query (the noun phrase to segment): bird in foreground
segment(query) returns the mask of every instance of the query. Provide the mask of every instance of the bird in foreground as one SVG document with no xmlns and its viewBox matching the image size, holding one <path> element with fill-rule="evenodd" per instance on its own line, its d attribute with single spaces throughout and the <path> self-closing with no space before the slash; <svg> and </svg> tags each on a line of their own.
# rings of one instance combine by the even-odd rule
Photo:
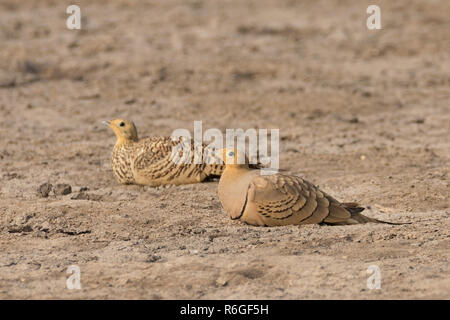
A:
<svg viewBox="0 0 450 320">
<path fill-rule="evenodd" d="M 139 139 L 136 128 L 133 122 L 121 119 L 110 120 L 103 123 L 110 127 L 115 133 L 117 140 L 111 155 L 111 164 L 116 180 L 122 184 L 135 184 L 155 186 L 166 185 L 174 185 L 198 183 L 203 181 L 208 178 L 222 175 L 225 166 L 219 162 L 215 163 L 207 161 L 208 155 L 204 145 L 200 145 L 201 151 L 204 151 L 202 164 L 194 164 L 194 143 L 182 137 L 175 139 L 171 137 L 151 137 Z M 184 153 L 179 149 L 172 150 L 181 145 L 186 148 L 190 148 L 191 152 L 183 159 L 181 154 Z M 174 154 L 179 155 L 182 160 L 190 160 L 188 161 L 174 162 Z"/>
<path fill-rule="evenodd" d="M 274 226 L 312 224 L 346 225 L 371 222 L 393 224 L 403 224 L 401 223 L 391 223 L 367 217 L 359 213 L 365 209 L 354 203 L 341 203 L 311 183 L 297 176 L 280 174 L 262 175 L 260 170 L 249 168 L 245 155 L 236 149 L 223 149 L 220 153 L 226 167 L 220 179 L 218 189 L 219 198 L 223 207 L 232 220 L 239 220 L 251 225 L 262 226 Z M 245 159 L 239 163 L 238 159 Z"/>
</svg>

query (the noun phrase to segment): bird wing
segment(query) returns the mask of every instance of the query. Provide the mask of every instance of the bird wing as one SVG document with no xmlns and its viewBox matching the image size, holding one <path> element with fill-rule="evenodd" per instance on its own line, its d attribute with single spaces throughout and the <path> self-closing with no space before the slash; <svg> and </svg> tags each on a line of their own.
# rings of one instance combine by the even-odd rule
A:
<svg viewBox="0 0 450 320">
<path fill-rule="evenodd" d="M 168 183 L 176 180 L 180 182 L 198 177 L 202 179 L 206 176 L 215 174 L 220 175 L 223 170 L 223 165 L 208 164 L 205 160 L 199 164 L 195 164 L 195 154 L 196 150 L 201 156 L 204 146 L 195 146 L 192 140 L 181 137 L 177 139 L 173 139 L 170 137 L 152 137 L 140 140 L 135 149 L 135 156 L 132 162 L 132 166 L 134 171 L 138 176 L 142 176 L 150 180 L 163 179 Z"/>
<path fill-rule="evenodd" d="M 260 215 L 263 219 L 266 225 L 308 224 L 326 222 L 337 222 L 344 221 L 350 218 L 350 213 L 335 199 L 320 190 L 311 183 L 299 177 L 281 174 L 263 175 L 254 178 L 250 185 L 248 197 L 250 203 L 248 215 Z"/>
</svg>

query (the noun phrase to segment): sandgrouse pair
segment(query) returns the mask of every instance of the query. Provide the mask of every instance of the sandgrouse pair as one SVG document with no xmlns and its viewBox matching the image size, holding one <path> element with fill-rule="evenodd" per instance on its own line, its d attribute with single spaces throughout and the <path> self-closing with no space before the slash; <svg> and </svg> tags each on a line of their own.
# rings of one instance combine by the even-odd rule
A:
<svg viewBox="0 0 450 320">
<path fill-rule="evenodd" d="M 359 213 L 365 209 L 354 203 L 341 203 L 309 182 L 297 176 L 280 174 L 261 175 L 259 170 L 247 165 L 248 161 L 243 164 L 238 164 L 237 158 L 246 157 L 237 150 L 224 149 L 219 156 L 225 164 L 203 161 L 203 164 L 194 164 L 194 144 L 181 138 L 175 141 L 169 137 L 155 137 L 138 139 L 137 131 L 133 122 L 120 119 L 104 122 L 116 133 L 117 141 L 112 151 L 111 164 L 115 176 L 118 182 L 124 184 L 137 184 L 155 186 L 170 184 L 175 185 L 195 183 L 201 182 L 210 177 L 221 176 L 218 189 L 219 198 L 225 210 L 232 219 L 238 219 L 248 224 L 260 226 L 276 226 L 325 223 L 339 225 L 371 222 L 390 223 L 367 217 Z M 191 151 L 188 156 L 190 161 L 175 162 L 173 148 L 180 144 L 190 145 Z M 204 144 L 201 151 L 206 151 Z"/>
</svg>

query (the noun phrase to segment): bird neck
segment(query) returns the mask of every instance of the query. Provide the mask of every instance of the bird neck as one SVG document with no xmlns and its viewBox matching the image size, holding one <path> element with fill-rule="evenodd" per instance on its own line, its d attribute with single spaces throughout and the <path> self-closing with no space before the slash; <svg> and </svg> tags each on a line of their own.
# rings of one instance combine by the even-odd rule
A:
<svg viewBox="0 0 450 320">
<path fill-rule="evenodd" d="M 118 146 L 126 146 L 131 145 L 136 141 L 129 139 L 128 139 L 124 137 L 117 137 L 117 140 L 115 145 Z"/>
<path fill-rule="evenodd" d="M 225 174 L 230 177 L 238 176 L 249 172 L 251 169 L 246 165 L 227 165 L 225 168 L 224 173 L 222 174 L 226 175 Z"/>
</svg>

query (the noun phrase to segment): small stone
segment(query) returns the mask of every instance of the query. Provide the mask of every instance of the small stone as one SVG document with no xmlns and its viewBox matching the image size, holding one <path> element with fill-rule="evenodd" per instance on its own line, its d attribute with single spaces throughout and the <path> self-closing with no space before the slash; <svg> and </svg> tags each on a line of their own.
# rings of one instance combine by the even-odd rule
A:
<svg viewBox="0 0 450 320">
<path fill-rule="evenodd" d="M 38 195 L 45 198 L 48 197 L 49 194 L 53 187 L 52 184 L 48 183 L 43 183 L 45 184 L 40 185 L 38 189 Z"/>
<path fill-rule="evenodd" d="M 71 193 L 72 191 L 72 189 L 70 185 L 66 184 L 57 184 L 53 189 L 55 195 L 66 195 Z"/>
<path fill-rule="evenodd" d="M 79 193 L 71 197 L 72 200 L 90 200 L 89 194 L 88 194 L 85 192 L 79 192 Z"/>
<path fill-rule="evenodd" d="M 216 281 L 216 285 L 219 286 L 226 286 L 228 284 L 228 280 L 222 277 L 219 277 Z"/>
<path fill-rule="evenodd" d="M 153 263 L 161 259 L 161 257 L 157 255 L 152 255 L 148 257 L 145 261 L 145 262 L 149 263 Z"/>
</svg>

